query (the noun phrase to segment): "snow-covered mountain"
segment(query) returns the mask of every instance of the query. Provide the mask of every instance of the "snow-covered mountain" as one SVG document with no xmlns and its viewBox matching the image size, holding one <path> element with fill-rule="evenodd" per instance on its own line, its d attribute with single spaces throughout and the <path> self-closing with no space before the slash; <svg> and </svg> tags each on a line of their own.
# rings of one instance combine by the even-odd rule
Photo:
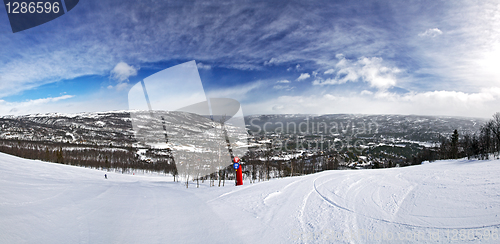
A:
<svg viewBox="0 0 500 244">
<path fill-rule="evenodd" d="M 471 118 L 405 115 L 352 115 L 346 114 L 324 115 L 297 115 L 253 115 L 244 117 L 247 127 L 254 135 L 260 127 L 262 133 L 264 124 L 268 123 L 265 128 L 267 132 L 274 133 L 280 122 L 285 125 L 292 123 L 296 124 L 305 123 L 302 129 L 306 132 L 305 125 L 309 124 L 311 128 L 305 134 L 327 134 L 331 131 L 335 131 L 342 135 L 363 134 L 357 133 L 361 126 L 366 126 L 366 130 L 372 129 L 371 133 L 377 133 L 380 137 L 403 138 L 409 140 L 424 141 L 435 140 L 437 135 L 450 135 L 455 128 L 462 132 L 474 132 L 487 120 L 478 118 Z M 111 142 L 130 143 L 133 132 L 129 111 L 112 111 L 111 112 L 68 114 L 51 113 L 47 114 L 36 114 L 21 116 L 0 116 L 0 139 L 11 138 L 33 140 L 48 140 L 66 142 L 75 142 L 92 141 L 104 144 Z M 291 127 L 284 133 L 290 133 L 294 132 Z M 325 128 L 323 122 L 327 125 L 327 133 L 323 133 Z M 294 133 L 300 133 L 296 127 Z M 336 126 L 340 128 L 332 130 Z M 319 125 L 320 131 L 316 130 Z M 368 128 L 369 124 L 373 127 Z"/>
<path fill-rule="evenodd" d="M 200 188 L 185 188 L 181 183 L 173 182 L 171 177 L 156 175 L 127 175 L 31 160 L 0 154 L 0 172 L 1 177 L 0 200 L 0 239 L 4 243 L 287 243 L 497 243 L 500 225 L 500 178 L 496 176 L 500 170 L 500 160 L 480 161 L 457 160 L 443 161 L 411 167 L 373 170 L 326 171 L 310 175 L 273 180 L 251 184 L 246 179 L 243 186 L 208 187 L 208 183 L 202 184 Z"/>
<path fill-rule="evenodd" d="M 37 114 L 21 116 L 0 116 L 0 151 L 25 157 L 57 162 L 56 150 L 63 149 L 66 162 L 70 160 L 72 164 L 103 167 L 106 157 L 110 159 L 111 167 L 122 165 L 126 170 L 132 162 L 141 164 L 152 162 L 165 161 L 166 152 L 149 149 L 144 141 L 154 142 L 156 149 L 171 149 L 182 148 L 188 150 L 198 150 L 191 145 L 202 142 L 197 135 L 205 135 L 201 132 L 217 127 L 216 122 L 196 115 L 171 112 L 166 113 L 162 121 L 150 121 L 149 112 L 141 111 L 133 111 L 137 116 L 131 116 L 130 111 L 114 111 L 110 112 L 71 114 Z M 328 157 L 323 151 L 335 151 L 342 153 L 339 157 L 340 163 L 363 164 L 371 168 L 371 159 L 376 158 L 383 167 L 399 164 L 406 164 L 425 147 L 437 146 L 443 138 L 448 138 L 455 128 L 460 134 L 476 132 L 485 123 L 484 119 L 403 115 L 350 115 L 346 114 L 326 115 L 296 115 L 254 115 L 245 117 L 245 124 L 250 135 L 250 146 L 264 149 L 254 154 L 258 158 L 265 158 L 265 147 L 271 142 L 275 145 L 283 145 L 270 155 L 273 160 L 287 160 L 306 152 L 313 157 L 316 155 Z M 93 150 L 94 157 L 89 161 L 81 155 L 71 156 L 68 152 L 83 153 L 83 150 Z M 165 132 L 164 128 L 168 128 L 168 138 L 182 138 L 182 143 L 166 144 Z M 360 160 L 359 155 L 368 156 L 366 160 Z M 116 150 L 127 154 L 117 156 Z M 348 151 L 355 152 L 351 155 L 344 154 Z M 53 155 L 47 155 L 46 149 Z M 208 147 L 214 147 L 209 142 Z M 134 154 L 140 156 L 135 159 Z"/>
<path fill-rule="evenodd" d="M 345 114 L 329 115 L 254 115 L 245 117 L 246 126 L 250 133 L 256 136 L 270 136 L 277 131 L 281 134 L 321 135 L 340 138 L 347 137 L 357 137 L 364 138 L 373 143 L 390 143 L 394 144 L 414 142 L 423 145 L 431 145 L 438 142 L 443 136 L 447 137 L 457 128 L 461 134 L 477 131 L 486 120 L 477 118 L 442 117 L 406 115 L 349 115 Z M 112 112 L 69 114 L 37 114 L 21 116 L 6 116 L 0 117 L 0 139 L 12 139 L 34 141 L 43 141 L 101 145 L 129 146 L 136 142 L 129 111 L 113 111 Z M 204 122 L 197 127 L 203 128 L 210 125 Z M 283 131 L 276 129 L 283 125 Z"/>
<path fill-rule="evenodd" d="M 277 130 L 283 134 L 294 134 L 311 135 L 338 136 L 342 137 L 353 136 L 375 138 L 380 142 L 384 141 L 401 142 L 407 141 L 430 142 L 439 142 L 442 136 L 449 136 L 456 128 L 461 134 L 475 132 L 486 122 L 486 119 L 476 118 L 436 116 L 402 115 L 372 115 L 350 114 L 334 114 L 318 115 L 286 114 L 284 115 L 254 115 L 245 117 L 247 128 L 254 134 L 273 134 Z M 277 129 L 283 125 L 284 130 Z"/>
<path fill-rule="evenodd" d="M 41 141 L 60 142 L 78 144 L 109 145 L 111 143 L 118 146 L 129 146 L 134 142 L 132 126 L 131 125 L 130 113 L 125 111 L 115 111 L 111 112 L 70 114 L 60 114 L 56 113 L 42 114 L 36 114 L 21 116 L 6 116 L 0 117 L 0 139 L 12 139 L 34 141 Z"/>
</svg>

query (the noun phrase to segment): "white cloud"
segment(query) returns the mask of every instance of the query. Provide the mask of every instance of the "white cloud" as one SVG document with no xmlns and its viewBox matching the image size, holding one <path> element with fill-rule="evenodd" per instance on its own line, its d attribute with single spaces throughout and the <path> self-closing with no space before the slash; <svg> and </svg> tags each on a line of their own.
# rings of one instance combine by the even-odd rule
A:
<svg viewBox="0 0 500 244">
<path fill-rule="evenodd" d="M 406 95 L 401 96 L 397 96 L 393 94 L 388 94 L 386 97 L 390 96 L 406 102 L 412 102 L 425 103 L 429 106 L 433 106 L 446 105 L 450 107 L 459 107 L 466 108 L 477 105 L 483 104 L 489 102 L 494 101 L 500 98 L 500 88 L 491 88 L 489 89 L 484 89 L 480 92 L 476 93 L 468 93 L 453 91 L 435 91 L 419 93 L 413 93 Z"/>
<path fill-rule="evenodd" d="M 119 82 L 128 81 L 128 79 L 129 77 L 137 75 L 137 73 L 138 69 L 127 64 L 128 63 L 123 62 L 119 62 L 113 69 L 111 72 L 111 77 Z"/>
<path fill-rule="evenodd" d="M 324 94 L 320 95 L 316 94 L 312 94 L 296 96 L 280 96 L 274 99 L 263 101 L 256 101 L 253 103 L 245 105 L 245 110 L 248 114 L 283 113 L 325 114 L 346 113 L 377 114 L 404 114 L 456 116 L 489 118 L 493 114 L 500 111 L 498 105 L 500 102 L 500 87 L 492 87 L 476 93 L 468 93 L 444 90 L 418 93 L 414 92 L 408 93 L 403 95 L 391 93 L 384 91 L 375 92 L 363 91 L 363 95 L 354 93 Z M 274 109 L 276 107 L 283 108 L 278 111 Z"/>
<path fill-rule="evenodd" d="M 281 63 L 285 60 L 283 60 L 276 58 L 272 58 L 268 61 L 265 61 L 264 64 L 266 66 L 276 65 Z"/>
<path fill-rule="evenodd" d="M 297 81 L 300 81 L 310 78 L 310 74 L 308 73 L 302 73 L 297 79 Z"/>
<path fill-rule="evenodd" d="M 431 28 L 433 29 L 429 29 L 423 32 L 418 34 L 418 36 L 423 37 L 435 37 L 444 33 L 439 29 L 437 28 Z"/>
<path fill-rule="evenodd" d="M 279 111 L 284 109 L 285 107 L 282 105 L 275 105 L 277 106 L 273 106 L 272 109 L 274 111 Z"/>
<path fill-rule="evenodd" d="M 285 79 L 284 80 L 280 80 L 275 83 L 290 83 L 290 81 Z"/>
<path fill-rule="evenodd" d="M 110 85 L 106 88 L 111 89 L 116 89 L 118 91 L 123 91 L 128 89 L 133 85 L 124 82 L 122 83 L 118 83 L 117 85 L 113 86 L 114 85 Z"/>
<path fill-rule="evenodd" d="M 325 94 L 323 97 L 328 100 L 336 100 L 336 97 L 333 95 L 329 94 Z"/>
<path fill-rule="evenodd" d="M 27 114 L 34 110 L 38 107 L 45 104 L 54 103 L 75 97 L 74 95 L 64 95 L 57 97 L 52 97 L 37 99 L 29 100 L 21 102 L 8 102 L 0 99 L 0 114 L 11 114 L 16 115 L 23 114 Z"/>
<path fill-rule="evenodd" d="M 366 90 L 364 90 L 359 94 L 364 95 L 372 95 L 373 93 L 373 92 Z"/>
<path fill-rule="evenodd" d="M 233 62 L 235 63 L 225 64 L 218 64 L 219 67 L 232 69 L 245 70 L 261 70 L 262 68 L 263 67 L 259 64 L 245 63 L 241 63 Z"/>
<path fill-rule="evenodd" d="M 361 75 L 365 81 L 369 82 L 372 87 L 376 87 L 382 89 L 388 88 L 396 85 L 396 78 L 393 76 L 401 71 L 397 68 L 388 68 L 382 64 L 382 58 L 375 58 L 368 59 L 370 58 L 362 58 L 359 62 L 362 66 L 361 71 Z"/>
<path fill-rule="evenodd" d="M 19 57 L 10 59 L 6 62 L 0 59 L 0 97 L 8 96 L 46 84 L 59 81 L 62 79 L 72 79 L 80 76 L 94 74 L 104 74 L 107 67 L 101 63 L 108 61 L 98 56 L 93 59 L 85 55 L 81 57 L 76 57 L 77 55 L 68 54 L 63 51 L 59 51 L 55 50 L 48 53 L 40 53 L 38 49 L 30 53 L 24 53 L 27 51 L 21 48 L 15 51 Z M 87 66 L 94 66 L 95 62 L 101 65 L 96 65 L 95 69 L 90 70 Z M 5 58 L 9 59 L 6 53 Z M 88 50 L 88 52 L 93 52 L 93 50 Z"/>
<path fill-rule="evenodd" d="M 281 90 L 287 90 L 287 91 L 295 89 L 293 88 L 295 87 L 291 87 L 288 85 L 277 85 L 273 86 L 274 89 Z"/>
<path fill-rule="evenodd" d="M 73 98 L 75 96 L 73 95 L 63 95 L 58 97 L 52 98 L 46 98 L 44 99 L 30 100 L 33 101 L 36 103 L 40 103 L 55 102 L 62 100 L 69 99 L 69 98 Z"/>
<path fill-rule="evenodd" d="M 258 88 L 262 86 L 264 82 L 262 81 L 257 81 L 251 83 L 225 88 L 208 91 L 206 93 L 207 97 L 218 98 L 231 98 L 235 99 L 239 101 L 244 98 L 249 92 Z"/>
<path fill-rule="evenodd" d="M 330 78 L 324 79 L 320 78 L 313 81 L 312 85 L 330 85 L 343 84 L 349 82 L 356 82 L 361 81 L 368 82 L 371 87 L 375 87 L 379 89 L 386 89 L 390 87 L 395 86 L 397 82 L 395 76 L 395 75 L 401 71 L 397 68 L 390 68 L 384 65 L 382 58 L 374 57 L 371 58 L 363 57 L 354 62 L 345 58 L 343 55 L 336 55 L 340 59 L 335 66 L 335 69 L 330 69 L 325 72 L 325 74 L 335 74 L 335 78 Z"/>
<path fill-rule="evenodd" d="M 197 65 L 198 69 L 202 69 L 209 70 L 212 68 L 211 65 L 207 65 L 200 62 L 201 63 L 197 63 Z"/>
<path fill-rule="evenodd" d="M 334 69 L 330 69 L 326 71 L 325 70 L 324 74 L 331 74 L 335 73 L 335 70 Z"/>
<path fill-rule="evenodd" d="M 335 85 L 345 83 L 345 81 L 334 79 L 330 79 L 332 78 L 324 79 L 320 78 L 315 80 L 311 83 L 314 85 L 321 85 L 319 86 L 326 85 Z"/>
</svg>

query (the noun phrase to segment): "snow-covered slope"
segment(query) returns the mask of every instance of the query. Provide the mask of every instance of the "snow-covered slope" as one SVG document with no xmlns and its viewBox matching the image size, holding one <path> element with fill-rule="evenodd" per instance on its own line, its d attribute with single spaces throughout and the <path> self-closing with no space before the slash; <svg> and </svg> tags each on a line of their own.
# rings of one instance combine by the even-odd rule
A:
<svg viewBox="0 0 500 244">
<path fill-rule="evenodd" d="M 498 232 L 500 225 L 500 161 L 472 161 L 462 160 L 437 162 L 419 166 L 374 170 L 344 171 L 328 171 L 312 175 L 274 180 L 253 184 L 246 181 L 244 186 L 236 187 L 229 181 L 225 187 L 208 187 L 207 183 L 196 189 L 192 183 L 188 190 L 180 183 L 174 183 L 170 177 L 145 175 L 124 175 L 75 167 L 28 160 L 0 154 L 0 243 L 333 243 L 426 243 L 482 242 L 487 243 L 498 243 Z M 109 179 L 104 179 L 105 172 Z"/>
</svg>

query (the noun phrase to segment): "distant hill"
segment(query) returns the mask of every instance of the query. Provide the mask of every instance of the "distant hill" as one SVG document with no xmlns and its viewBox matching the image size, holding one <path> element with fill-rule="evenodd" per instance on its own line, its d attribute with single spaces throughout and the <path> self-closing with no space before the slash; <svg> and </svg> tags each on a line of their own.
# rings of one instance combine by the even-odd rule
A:
<svg viewBox="0 0 500 244">
<path fill-rule="evenodd" d="M 473 118 L 405 115 L 362 115 L 344 114 L 318 115 L 287 114 L 283 115 L 253 115 L 245 117 L 246 126 L 250 135 L 250 145 L 254 151 L 252 158 L 256 159 L 271 158 L 275 161 L 289 161 L 298 155 L 308 155 L 301 158 L 304 164 L 321 164 L 336 157 L 340 164 L 361 164 L 371 167 L 375 161 L 380 162 L 379 167 L 390 167 L 398 163 L 407 164 L 425 147 L 437 147 L 443 138 L 448 138 L 456 128 L 460 135 L 477 132 L 486 119 Z M 22 157 L 53 162 L 101 168 L 118 167 L 124 171 L 130 168 L 172 172 L 175 168 L 168 148 L 152 149 L 137 142 L 129 111 L 112 111 L 93 113 L 67 114 L 52 113 L 17 116 L 0 116 L 0 151 Z M 276 149 L 270 154 L 266 151 L 269 143 L 280 142 L 282 146 Z M 190 129 L 211 126 L 210 119 Z M 173 123 L 178 120 L 165 118 Z"/>
<path fill-rule="evenodd" d="M 405 140 L 423 142 L 438 142 L 441 137 L 450 135 L 456 128 L 460 134 L 476 132 L 486 120 L 481 118 L 405 115 L 367 115 L 345 114 L 318 115 L 286 114 L 284 115 L 253 115 L 245 117 L 245 123 L 251 135 L 271 135 L 277 133 L 288 135 L 292 134 L 307 135 L 320 135 L 338 137 L 362 137 L 377 138 L 381 140 Z M 109 112 L 71 114 L 52 113 L 48 114 L 36 114 L 20 116 L 0 116 L 0 139 L 7 139 L 72 143 L 81 144 L 129 146 L 135 142 L 129 111 L 113 111 Z"/>
<path fill-rule="evenodd" d="M 286 114 L 284 115 L 258 115 L 246 116 L 245 120 L 247 127 L 252 134 L 264 134 L 264 124 L 267 134 L 273 134 L 276 130 L 281 131 L 278 127 L 284 126 L 283 134 L 322 135 L 345 137 L 346 136 L 371 137 L 375 137 L 383 139 L 403 139 L 422 142 L 438 142 L 442 136 L 449 136 L 456 128 L 461 134 L 477 132 L 486 119 L 478 118 L 435 116 L 403 115 L 369 115 L 347 114 L 312 115 L 292 114 Z M 307 123 L 309 127 L 307 130 Z"/>
</svg>

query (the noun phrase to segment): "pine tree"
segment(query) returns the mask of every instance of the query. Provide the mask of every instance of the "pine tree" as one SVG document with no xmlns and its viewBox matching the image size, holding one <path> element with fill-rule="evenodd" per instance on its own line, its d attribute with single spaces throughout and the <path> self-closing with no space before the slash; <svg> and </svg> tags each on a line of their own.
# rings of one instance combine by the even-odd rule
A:
<svg viewBox="0 0 500 244">
<path fill-rule="evenodd" d="M 56 151 L 56 163 L 58 163 L 63 164 L 64 162 L 63 154 L 62 149 L 62 147 L 60 147 L 59 150 Z"/>
<path fill-rule="evenodd" d="M 459 135 L 457 130 L 455 129 L 451 137 L 451 142 L 450 155 L 452 159 L 457 159 L 458 157 L 458 145 Z"/>
<path fill-rule="evenodd" d="M 106 154 L 105 159 L 105 167 L 109 170 L 110 167 L 111 169 L 110 161 L 109 163 L 108 157 Z"/>
<path fill-rule="evenodd" d="M 45 153 L 45 161 L 50 162 L 50 153 L 48 148 L 46 148 Z"/>
<path fill-rule="evenodd" d="M 496 139 L 496 146 L 495 151 L 500 154 L 500 112 L 498 112 L 493 115 L 492 125 L 491 128 L 492 132 Z"/>
<path fill-rule="evenodd" d="M 339 168 L 339 161 L 335 156 L 333 167 L 334 170 L 338 170 Z"/>
<path fill-rule="evenodd" d="M 172 172 L 171 172 L 174 178 L 174 183 L 176 180 L 176 176 L 178 176 L 178 171 L 176 167 L 175 167 Z"/>
</svg>

